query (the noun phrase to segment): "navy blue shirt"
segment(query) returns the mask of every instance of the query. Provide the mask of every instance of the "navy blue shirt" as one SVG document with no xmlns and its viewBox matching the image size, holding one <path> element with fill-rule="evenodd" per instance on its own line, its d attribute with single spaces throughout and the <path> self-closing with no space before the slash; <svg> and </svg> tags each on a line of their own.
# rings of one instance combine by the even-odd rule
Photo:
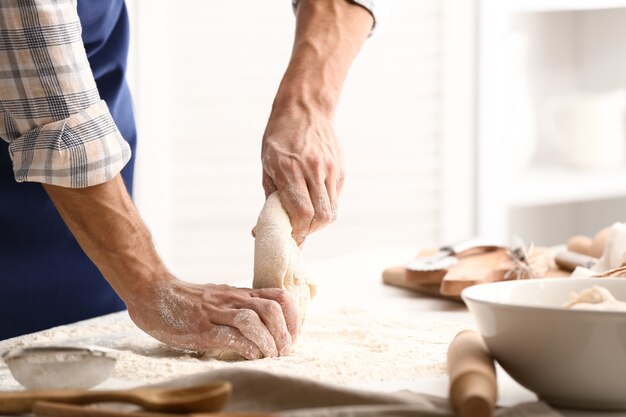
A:
<svg viewBox="0 0 626 417">
<path fill-rule="evenodd" d="M 76 242 L 41 185 L 37 183 L 16 183 L 7 146 L 0 141 L 0 282 L 2 286 L 0 293 L 0 340 L 121 310 L 126 307 Z M 129 143 L 134 154 L 136 147 L 136 133 L 130 93 L 125 78 L 129 36 L 129 23 L 124 0 L 78 0 L 78 12 L 82 26 L 82 37 L 101 98 L 105 100 L 122 135 Z M 128 188 L 132 194 L 134 156 L 123 170 L 122 175 Z"/>
</svg>

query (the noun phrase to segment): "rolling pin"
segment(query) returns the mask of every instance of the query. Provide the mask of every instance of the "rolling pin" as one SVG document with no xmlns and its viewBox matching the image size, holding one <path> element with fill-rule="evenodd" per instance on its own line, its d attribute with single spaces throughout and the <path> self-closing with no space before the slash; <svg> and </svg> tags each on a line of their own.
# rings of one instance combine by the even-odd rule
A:
<svg viewBox="0 0 626 417">
<path fill-rule="evenodd" d="M 573 252 L 594 257 L 599 259 L 603 254 L 605 245 L 610 231 L 610 226 L 602 229 L 592 238 L 584 236 L 574 236 L 567 241 L 567 250 Z"/>
<path fill-rule="evenodd" d="M 474 331 L 466 330 L 456 335 L 448 349 L 447 356 L 448 370 L 450 381 L 450 387 L 449 396 L 451 405 L 460 417 L 489 417 L 493 415 L 497 397 L 497 388 L 496 373 L 493 359 L 480 335 Z"/>
<path fill-rule="evenodd" d="M 594 267 L 598 261 L 598 259 L 590 256 L 575 252 L 565 251 L 556 254 L 554 260 L 557 265 L 563 270 L 573 272 L 578 266 L 590 269 Z"/>
</svg>

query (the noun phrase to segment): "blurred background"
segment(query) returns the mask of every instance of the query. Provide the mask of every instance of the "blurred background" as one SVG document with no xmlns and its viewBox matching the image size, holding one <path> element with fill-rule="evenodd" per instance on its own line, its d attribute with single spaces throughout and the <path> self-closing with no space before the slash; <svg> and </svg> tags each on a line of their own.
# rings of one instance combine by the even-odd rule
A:
<svg viewBox="0 0 626 417">
<path fill-rule="evenodd" d="M 337 222 L 308 238 L 304 254 L 310 263 L 357 251 L 435 245 L 477 235 L 509 240 L 515 235 L 540 245 L 555 245 L 575 234 L 591 234 L 621 218 L 626 209 L 626 181 L 624 127 L 626 72 L 626 0 L 394 0 L 388 22 L 365 44 L 348 77 L 336 117 L 336 128 L 345 148 L 347 174 Z M 251 278 L 253 251 L 251 230 L 265 198 L 261 185 L 260 144 L 272 101 L 290 56 L 295 21 L 289 0 L 266 2 L 235 0 L 216 2 L 185 0 L 185 7 L 173 7 L 163 0 L 128 0 L 133 31 L 129 81 L 133 90 L 140 136 L 135 200 L 169 266 L 180 278 L 198 282 L 230 282 Z"/>
</svg>

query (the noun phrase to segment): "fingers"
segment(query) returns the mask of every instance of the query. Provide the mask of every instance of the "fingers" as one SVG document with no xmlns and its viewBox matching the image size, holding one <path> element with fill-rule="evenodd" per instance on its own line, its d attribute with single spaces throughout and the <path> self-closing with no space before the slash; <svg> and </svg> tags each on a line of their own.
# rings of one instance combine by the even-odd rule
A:
<svg viewBox="0 0 626 417">
<path fill-rule="evenodd" d="M 322 228 L 334 220 L 330 198 L 324 181 L 321 182 L 309 183 L 309 189 L 311 201 L 314 208 L 314 215 L 311 221 L 309 229 L 309 234 Z"/>
<path fill-rule="evenodd" d="M 248 360 L 259 359 L 264 356 L 262 352 L 257 345 L 244 336 L 238 329 L 226 326 L 217 326 L 207 333 L 207 339 L 211 341 L 209 349 L 214 350 L 218 349 L 231 350 L 235 352 Z"/>
<path fill-rule="evenodd" d="M 257 346 L 264 357 L 274 357 L 278 356 L 278 352 L 274 338 L 266 326 L 261 320 L 255 311 L 243 308 L 245 309 L 233 309 L 222 311 L 212 317 L 211 321 L 215 324 L 232 327 L 236 329 L 246 338 Z"/>
<path fill-rule="evenodd" d="M 310 199 L 309 193 L 306 182 L 301 175 L 295 173 L 295 176 L 288 179 L 279 180 L 278 192 L 282 203 L 290 218 L 292 229 L 292 235 L 297 244 L 301 246 L 309 232 L 311 223 L 315 214 L 314 207 Z"/>
<path fill-rule="evenodd" d="M 282 356 L 287 354 L 291 351 L 292 339 L 286 324 L 282 308 L 277 301 L 260 298 L 252 299 L 248 307 L 256 313 L 267 328 L 273 337 L 278 354 Z"/>
<path fill-rule="evenodd" d="M 274 182 L 269 174 L 264 170 L 263 169 L 262 179 L 262 183 L 265 193 L 266 198 L 278 189 L 274 183 Z"/>
<path fill-rule="evenodd" d="M 326 179 L 325 184 L 328 195 L 330 201 L 332 222 L 337 219 L 338 209 L 339 195 L 343 188 L 344 178 L 343 174 L 336 175 L 332 174 Z"/>
<path fill-rule="evenodd" d="M 244 336 L 238 329 L 225 325 L 212 325 L 208 331 L 196 333 L 174 334 L 154 329 L 145 331 L 152 336 L 166 344 L 180 349 L 209 352 L 213 356 L 218 357 L 226 351 L 232 351 L 245 358 L 250 360 L 263 358 L 263 354 L 257 345 Z"/>
<path fill-rule="evenodd" d="M 272 300 L 277 303 L 281 308 L 284 321 L 291 337 L 292 343 L 295 342 L 299 332 L 299 319 L 295 303 L 292 298 L 286 290 L 278 288 L 268 288 L 264 289 L 253 290 L 251 296 Z"/>
<path fill-rule="evenodd" d="M 336 219 L 338 196 L 344 181 L 335 174 L 336 168 L 326 167 L 318 161 L 310 162 L 307 166 L 303 167 L 292 161 L 283 165 L 280 170 L 275 170 L 273 179 L 268 179 L 279 193 L 282 204 L 289 215 L 293 231 L 292 236 L 299 246 L 304 242 L 306 236 L 324 227 Z M 264 189 L 269 189 L 265 185 L 266 181 L 264 179 Z"/>
</svg>

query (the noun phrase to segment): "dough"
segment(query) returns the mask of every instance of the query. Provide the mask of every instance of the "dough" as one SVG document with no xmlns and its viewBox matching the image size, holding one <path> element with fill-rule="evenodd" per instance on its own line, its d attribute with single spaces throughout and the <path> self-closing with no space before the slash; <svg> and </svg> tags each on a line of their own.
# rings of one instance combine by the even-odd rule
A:
<svg viewBox="0 0 626 417">
<path fill-rule="evenodd" d="M 570 294 L 570 301 L 564 305 L 566 308 L 585 310 L 614 311 L 626 311 L 626 303 L 615 299 L 615 298 L 608 289 L 598 286 L 594 286 L 583 290 L 579 293 L 574 292 Z"/>
<path fill-rule="evenodd" d="M 291 235 L 292 229 L 289 217 L 280 200 L 278 193 L 274 192 L 267 199 L 258 219 L 255 229 L 255 243 L 253 288 L 285 288 L 293 298 L 297 308 L 300 323 L 303 323 L 311 300 L 315 293 L 315 285 L 308 279 L 304 269 L 302 253 Z"/>
</svg>

